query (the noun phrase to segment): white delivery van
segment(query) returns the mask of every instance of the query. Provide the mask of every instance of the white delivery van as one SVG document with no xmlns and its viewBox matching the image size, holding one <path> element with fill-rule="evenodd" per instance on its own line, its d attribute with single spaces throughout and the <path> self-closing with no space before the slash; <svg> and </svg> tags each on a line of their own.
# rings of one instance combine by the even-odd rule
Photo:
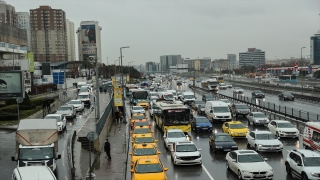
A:
<svg viewBox="0 0 320 180">
<path fill-rule="evenodd" d="M 222 101 L 207 101 L 205 107 L 205 113 L 208 119 L 212 120 L 213 124 L 215 122 L 220 122 L 231 121 L 232 119 L 231 113 L 228 104 Z"/>
<path fill-rule="evenodd" d="M 312 149 L 318 151 L 320 151 L 320 122 L 307 122 L 304 129 L 303 136 L 303 147 L 306 149 Z"/>
<path fill-rule="evenodd" d="M 18 167 L 14 169 L 11 180 L 50 180 L 57 180 L 54 174 L 48 166 L 27 166 L 23 167 Z"/>
<path fill-rule="evenodd" d="M 91 94 L 88 92 L 83 92 L 79 93 L 79 94 L 77 99 L 80 100 L 85 104 L 89 104 L 90 105 Z"/>
<path fill-rule="evenodd" d="M 176 90 L 168 90 L 166 91 L 173 94 L 171 95 L 173 95 L 175 100 L 179 99 L 178 98 L 178 96 Z"/>
<path fill-rule="evenodd" d="M 181 99 L 184 104 L 191 104 L 194 100 L 195 102 L 195 96 L 193 92 L 189 91 L 187 92 L 183 92 L 182 95 Z"/>
</svg>

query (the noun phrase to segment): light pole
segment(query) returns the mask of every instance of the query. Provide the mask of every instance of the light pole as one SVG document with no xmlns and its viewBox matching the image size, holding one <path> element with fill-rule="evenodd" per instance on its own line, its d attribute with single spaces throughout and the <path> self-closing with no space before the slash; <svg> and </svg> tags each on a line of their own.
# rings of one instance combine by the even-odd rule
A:
<svg viewBox="0 0 320 180">
<path fill-rule="evenodd" d="M 302 63 L 302 50 L 307 47 L 301 47 L 301 58 L 300 62 Z"/>
<path fill-rule="evenodd" d="M 16 46 L 13 46 L 13 59 L 12 70 L 14 71 L 15 70 L 14 61 L 14 51 Z"/>
<path fill-rule="evenodd" d="M 125 100 L 124 97 L 124 90 L 123 92 L 124 88 L 123 76 L 122 57 L 123 57 L 122 54 L 122 49 L 125 48 L 130 48 L 130 46 L 123 46 L 125 47 L 120 47 L 120 51 L 121 67 L 122 67 L 121 69 L 121 73 L 122 77 L 121 75 L 122 87 L 122 93 L 123 109 L 123 113 L 124 117 L 123 118 L 123 123 L 127 123 L 126 116 Z"/>
<path fill-rule="evenodd" d="M 114 60 L 115 68 L 115 75 L 113 76 L 116 76 L 116 62 L 120 60 Z"/>
<path fill-rule="evenodd" d="M 131 75 L 130 77 L 131 69 L 131 68 L 129 64 L 133 63 L 133 61 L 129 62 L 128 61 L 129 74 L 129 80 L 126 81 L 128 82 L 129 81 L 130 83 L 130 79 Z"/>
</svg>

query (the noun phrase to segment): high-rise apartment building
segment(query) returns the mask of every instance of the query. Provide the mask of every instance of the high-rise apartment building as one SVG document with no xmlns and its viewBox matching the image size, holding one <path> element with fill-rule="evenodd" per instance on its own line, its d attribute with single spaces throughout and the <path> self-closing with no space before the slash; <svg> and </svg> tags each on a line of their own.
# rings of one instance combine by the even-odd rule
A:
<svg viewBox="0 0 320 180">
<path fill-rule="evenodd" d="M 15 7 L 6 3 L 5 1 L 0 0 L 0 22 L 4 22 L 3 23 L 11 25 L 17 27 L 17 18 L 15 10 Z"/>
<path fill-rule="evenodd" d="M 201 59 L 200 60 L 200 70 L 207 70 L 211 69 L 211 58 L 209 57 L 205 57 Z"/>
<path fill-rule="evenodd" d="M 310 58 L 311 64 L 316 65 L 320 65 L 320 29 L 317 33 L 310 37 Z"/>
<path fill-rule="evenodd" d="M 32 51 L 31 36 L 30 19 L 30 17 L 29 12 L 16 12 L 18 25 L 18 28 L 23 29 L 27 31 L 27 43 L 28 51 Z"/>
<path fill-rule="evenodd" d="M 227 54 L 227 58 L 229 62 L 230 69 L 232 70 L 236 68 L 238 68 L 236 57 L 236 54 Z"/>
<path fill-rule="evenodd" d="M 248 50 L 247 52 L 243 52 L 239 53 L 239 67 L 241 68 L 243 66 L 252 66 L 259 67 L 265 64 L 266 59 L 265 58 L 265 52 L 260 50 L 261 49 L 252 48 L 248 48 Z"/>
<path fill-rule="evenodd" d="M 68 61 L 74 61 L 76 60 L 75 51 L 75 36 L 74 23 L 70 21 L 68 20 L 70 19 L 66 19 L 66 26 L 67 36 L 68 56 Z"/>
<path fill-rule="evenodd" d="M 66 15 L 64 11 L 60 9 L 53 9 L 49 6 L 40 6 L 39 8 L 30 10 L 31 37 L 32 49 L 34 53 L 34 60 L 41 62 L 52 62 L 67 61 L 68 57 L 68 45 L 67 41 L 66 20 Z"/>
<path fill-rule="evenodd" d="M 170 66 L 176 66 L 176 64 L 180 64 L 182 63 L 181 56 L 182 55 L 162 55 L 164 56 L 160 56 L 160 60 L 161 68 L 162 71 L 168 71 L 170 70 Z"/>
<path fill-rule="evenodd" d="M 79 59 L 80 61 L 87 60 L 91 57 L 96 57 L 98 58 L 98 62 L 102 63 L 101 44 L 101 33 L 102 28 L 98 25 L 98 21 L 81 21 L 80 26 L 77 31 L 78 37 L 78 47 Z"/>
<path fill-rule="evenodd" d="M 155 62 L 146 62 L 146 71 L 150 72 L 153 71 L 153 66 L 155 66 Z"/>
</svg>

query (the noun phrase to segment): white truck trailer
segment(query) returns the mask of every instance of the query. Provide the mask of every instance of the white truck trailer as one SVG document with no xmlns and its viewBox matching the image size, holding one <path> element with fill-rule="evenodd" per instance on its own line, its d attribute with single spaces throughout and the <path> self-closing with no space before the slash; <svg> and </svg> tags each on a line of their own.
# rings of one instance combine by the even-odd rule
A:
<svg viewBox="0 0 320 180">
<path fill-rule="evenodd" d="M 12 161 L 16 161 L 18 167 L 31 166 L 48 166 L 55 174 L 57 169 L 56 160 L 61 158 L 61 155 L 58 155 L 58 135 L 57 124 L 55 119 L 21 119 L 16 132 L 16 148 L 15 157 L 11 157 Z"/>
</svg>

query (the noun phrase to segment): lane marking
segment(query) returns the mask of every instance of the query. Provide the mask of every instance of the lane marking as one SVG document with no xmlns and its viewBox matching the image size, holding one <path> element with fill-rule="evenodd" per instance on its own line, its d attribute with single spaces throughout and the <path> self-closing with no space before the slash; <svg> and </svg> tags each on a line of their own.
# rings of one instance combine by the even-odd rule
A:
<svg viewBox="0 0 320 180">
<path fill-rule="evenodd" d="M 64 151 L 63 150 L 61 156 L 62 164 L 63 168 L 65 166 L 64 163 L 65 162 L 64 159 Z"/>
<path fill-rule="evenodd" d="M 202 164 L 202 167 L 205 171 L 208 176 L 209 176 L 210 180 L 214 180 L 214 179 L 209 172 L 206 167 Z"/>
</svg>

